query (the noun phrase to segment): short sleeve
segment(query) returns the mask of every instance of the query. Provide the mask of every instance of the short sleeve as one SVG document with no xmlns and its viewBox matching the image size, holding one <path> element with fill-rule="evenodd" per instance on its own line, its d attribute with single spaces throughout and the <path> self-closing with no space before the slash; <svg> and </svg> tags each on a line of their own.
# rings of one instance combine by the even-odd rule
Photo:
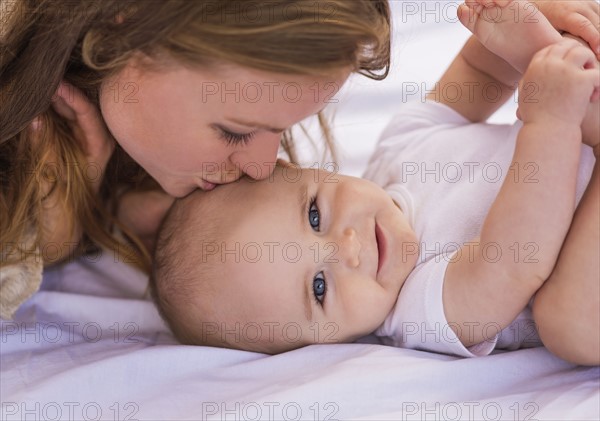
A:
<svg viewBox="0 0 600 421">
<path fill-rule="evenodd" d="M 383 187 L 389 184 L 389 167 L 397 164 L 396 160 L 398 156 L 411 156 L 411 146 L 422 143 L 423 139 L 430 137 L 432 133 L 448 128 L 467 125 L 469 121 L 448 106 L 433 102 L 412 102 L 403 105 L 384 130 L 370 159 L 363 177 L 376 183 Z"/>
<path fill-rule="evenodd" d="M 384 343 L 389 345 L 412 349 L 428 351 L 467 357 L 471 357 L 488 355 L 495 347 L 499 335 L 467 348 L 460 341 L 445 316 L 442 296 L 444 276 L 453 254 L 447 255 L 438 255 L 419 265 L 410 275 L 403 286 L 394 310 L 381 327 L 376 331 L 376 335 L 381 336 Z"/>
<path fill-rule="evenodd" d="M 380 143 L 391 137 L 399 135 L 409 135 L 414 131 L 434 126 L 438 127 L 441 125 L 461 125 L 470 124 L 469 120 L 448 106 L 437 102 L 429 101 L 425 102 L 419 101 L 415 101 L 403 105 L 384 130 L 380 138 Z"/>
</svg>

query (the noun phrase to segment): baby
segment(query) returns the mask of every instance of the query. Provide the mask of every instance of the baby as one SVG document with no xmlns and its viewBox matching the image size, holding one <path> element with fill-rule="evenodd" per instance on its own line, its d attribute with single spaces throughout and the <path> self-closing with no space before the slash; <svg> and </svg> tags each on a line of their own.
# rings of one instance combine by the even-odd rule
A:
<svg viewBox="0 0 600 421">
<path fill-rule="evenodd" d="M 373 332 L 386 344 L 466 356 L 486 355 L 496 348 L 508 348 L 541 343 L 565 359 L 584 364 L 599 364 L 598 321 L 591 320 L 583 332 L 554 322 L 580 316 L 568 306 L 557 307 L 555 295 L 564 296 L 563 289 L 583 291 L 584 302 L 575 305 L 599 313 L 598 301 L 588 296 L 598 290 L 597 245 L 590 249 L 592 265 L 581 264 L 581 258 L 571 256 L 579 241 L 598 240 L 598 151 L 598 64 L 590 50 L 572 41 L 566 43 L 539 12 L 536 22 L 525 23 L 529 2 L 483 1 L 469 1 L 459 9 L 460 20 L 480 39 L 469 41 L 425 103 L 405 104 L 381 138 L 363 180 L 315 169 L 301 169 L 281 161 L 269 179 L 258 182 L 246 178 L 208 192 L 198 191 L 175 203 L 164 222 L 157 245 L 152 293 L 162 314 L 179 340 L 188 344 L 219 346 L 270 353 L 282 352 L 310 344 L 351 342 Z M 507 127 L 473 123 L 485 120 L 503 102 L 478 100 L 483 84 L 495 82 L 503 100 L 512 94 L 510 87 L 527 68 L 521 82 L 519 114 L 523 121 Z M 449 83 L 470 88 L 458 98 L 442 94 Z M 563 267 L 574 275 L 568 286 L 556 270 Z M 577 343 L 563 345 L 567 334 Z M 484 18 L 493 8 L 495 20 Z"/>
</svg>

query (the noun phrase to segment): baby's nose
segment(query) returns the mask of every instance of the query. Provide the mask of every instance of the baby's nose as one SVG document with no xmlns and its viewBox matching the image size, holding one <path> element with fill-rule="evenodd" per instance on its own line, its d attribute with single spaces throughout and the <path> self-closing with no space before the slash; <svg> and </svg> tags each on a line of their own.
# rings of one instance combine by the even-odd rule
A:
<svg viewBox="0 0 600 421">
<path fill-rule="evenodd" d="M 346 228 L 343 232 L 339 246 L 340 257 L 343 263 L 354 269 L 358 267 L 360 263 L 359 255 L 361 250 L 361 245 L 358 239 L 356 231 L 352 228 Z"/>
</svg>

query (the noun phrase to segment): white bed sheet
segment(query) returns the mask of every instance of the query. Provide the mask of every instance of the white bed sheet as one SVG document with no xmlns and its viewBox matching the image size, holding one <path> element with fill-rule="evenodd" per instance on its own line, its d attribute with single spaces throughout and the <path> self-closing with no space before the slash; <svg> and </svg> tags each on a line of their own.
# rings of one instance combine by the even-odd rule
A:
<svg viewBox="0 0 600 421">
<path fill-rule="evenodd" d="M 31 299 L 12 322 L 2 321 L 2 378 L 0 391 L 3 420 L 44 419 L 204 419 L 227 420 L 333 419 L 414 420 L 452 419 L 471 420 L 487 419 L 518 420 L 597 419 L 600 413 L 599 390 L 600 369 L 573 366 L 553 356 L 543 348 L 521 350 L 472 359 L 466 359 L 364 343 L 312 346 L 275 356 L 232 350 L 178 345 L 163 324 L 151 302 L 143 299 L 147 279 L 106 252 L 93 261 L 83 258 L 45 273 L 44 289 Z"/>
<path fill-rule="evenodd" d="M 2 321 L 0 399 L 2 420 L 73 419 L 266 420 L 368 419 L 375 420 L 519 420 L 600 419 L 600 367 L 576 367 L 555 357 L 543 348 L 525 349 L 470 360 L 367 343 L 311 346 L 276 356 L 239 351 L 177 345 L 145 294 L 146 278 L 115 258 L 111 252 L 99 256 L 83 258 L 45 272 L 43 287 L 18 313 L 14 322 Z M 389 80 L 374 83 L 356 77 L 340 94 L 335 129 L 341 145 L 341 172 L 360 175 L 376 138 L 398 104 L 415 97 L 406 90 L 416 86 L 429 89 L 469 35 L 457 24 L 452 24 L 454 2 L 395 2 L 395 30 L 394 66 Z M 514 114 L 514 103 L 503 108 L 494 121 L 509 121 Z"/>
</svg>

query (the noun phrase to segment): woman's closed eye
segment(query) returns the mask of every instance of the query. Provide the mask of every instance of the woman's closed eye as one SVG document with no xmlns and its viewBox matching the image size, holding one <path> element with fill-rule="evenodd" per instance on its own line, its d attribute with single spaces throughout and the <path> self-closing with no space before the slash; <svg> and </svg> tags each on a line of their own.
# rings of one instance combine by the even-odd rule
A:
<svg viewBox="0 0 600 421">
<path fill-rule="evenodd" d="M 247 145 L 254 136 L 256 132 L 242 133 L 235 133 L 228 130 L 222 127 L 219 127 L 219 136 L 226 142 L 228 146 L 234 146 L 242 144 L 243 146 Z"/>
</svg>

